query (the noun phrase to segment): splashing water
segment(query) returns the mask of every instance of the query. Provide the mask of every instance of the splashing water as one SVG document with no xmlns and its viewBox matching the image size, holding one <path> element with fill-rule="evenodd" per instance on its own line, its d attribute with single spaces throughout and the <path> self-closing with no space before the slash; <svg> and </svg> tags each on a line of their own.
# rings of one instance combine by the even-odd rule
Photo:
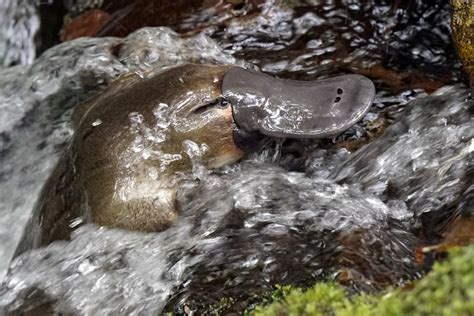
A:
<svg viewBox="0 0 474 316">
<path fill-rule="evenodd" d="M 474 129 L 472 90 L 459 90 L 452 88 L 445 88 L 430 96 L 412 101 L 398 121 L 388 128 L 383 136 L 364 147 L 364 150 L 354 154 L 338 169 L 333 172 L 333 178 L 345 183 L 357 184 L 365 191 L 375 194 L 384 200 L 395 199 L 403 201 L 416 216 L 442 217 L 448 209 L 460 207 L 459 202 L 466 200 L 472 181 L 470 175 L 474 172 L 472 162 Z"/>
<path fill-rule="evenodd" d="M 120 313 L 161 312 L 170 294 L 183 293 L 175 300 L 192 299 L 219 300 L 210 293 L 215 292 L 228 297 L 271 289 L 271 284 L 288 282 L 301 283 L 320 278 L 332 272 L 337 261 L 336 253 L 343 257 L 357 251 L 357 256 L 380 256 L 382 263 L 377 267 L 385 273 L 398 266 L 397 271 L 407 269 L 399 275 L 387 274 L 388 278 L 396 278 L 417 268 L 410 265 L 408 244 L 416 239 L 408 233 L 382 230 L 392 211 L 379 200 L 353 189 L 326 181 L 319 181 L 263 164 L 250 164 L 229 170 L 221 178 L 204 181 L 196 192 L 186 192 L 188 201 L 179 221 L 167 231 L 159 234 L 141 234 L 96 228 L 90 225 L 77 231 L 72 242 L 55 244 L 22 257 L 17 262 L 11 279 L 6 282 L 8 290 L 2 297 L 2 303 L 7 304 L 22 297 L 35 288 L 42 294 L 41 302 L 60 299 L 62 303 L 54 310 L 64 312 L 96 313 L 107 311 Z M 351 234 L 359 230 L 367 233 L 367 242 L 385 235 L 388 243 L 381 253 L 372 253 L 369 247 L 365 251 L 342 247 L 345 238 L 352 238 Z M 396 249 L 397 243 L 407 248 Z M 27 277 L 33 268 L 33 278 Z M 291 256 L 287 251 L 293 246 Z M 67 275 L 66 281 L 60 281 Z"/>
<path fill-rule="evenodd" d="M 209 149 L 208 145 L 204 143 L 200 144 L 196 144 L 196 143 L 190 140 L 183 141 L 183 146 L 184 150 L 190 159 L 192 164 L 192 173 L 195 178 L 201 180 L 207 177 L 208 171 L 204 165 L 203 166 L 202 158 Z"/>
<path fill-rule="evenodd" d="M 30 0 L 3 0 L 0 4 L 0 68 L 7 67 L 14 65 L 24 65 L 32 63 L 36 56 L 34 37 L 39 29 L 39 17 L 36 10 L 34 1 Z"/>
</svg>

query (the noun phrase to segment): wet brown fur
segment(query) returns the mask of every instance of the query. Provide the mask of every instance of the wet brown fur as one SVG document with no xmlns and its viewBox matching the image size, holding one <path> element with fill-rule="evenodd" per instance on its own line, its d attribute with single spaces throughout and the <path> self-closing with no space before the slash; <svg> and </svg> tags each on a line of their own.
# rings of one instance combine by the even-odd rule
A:
<svg viewBox="0 0 474 316">
<path fill-rule="evenodd" d="M 44 188 L 38 204 L 40 215 L 41 244 L 46 244 L 54 240 L 68 238 L 78 217 L 82 222 L 91 222 L 112 227 L 144 231 L 160 231 L 166 229 L 177 217 L 179 208 L 176 202 L 176 191 L 181 180 L 191 173 L 192 164 L 183 147 L 183 141 L 190 140 L 199 145 L 205 143 L 209 147 L 202 159 L 204 165 L 212 168 L 236 161 L 244 155 L 233 142 L 234 125 L 230 106 L 225 107 L 213 106 L 211 101 L 221 96 L 221 80 L 228 67 L 189 64 L 150 75 L 144 79 L 131 75 L 121 78 L 105 91 L 77 109 L 75 115 L 75 136 L 63 154 L 54 172 Z M 143 152 L 135 152 L 130 149 L 136 136 L 131 131 L 129 113 L 136 112 L 142 115 L 147 126 L 154 126 L 156 119 L 152 111 L 160 103 L 166 103 L 183 125 L 176 124 L 167 128 L 166 139 L 160 146 L 161 152 L 181 155 L 182 159 L 172 162 L 160 171 L 160 161 L 154 158 L 143 159 Z M 148 144 L 153 151 L 157 146 Z M 155 177 L 149 175 L 154 169 Z"/>
</svg>

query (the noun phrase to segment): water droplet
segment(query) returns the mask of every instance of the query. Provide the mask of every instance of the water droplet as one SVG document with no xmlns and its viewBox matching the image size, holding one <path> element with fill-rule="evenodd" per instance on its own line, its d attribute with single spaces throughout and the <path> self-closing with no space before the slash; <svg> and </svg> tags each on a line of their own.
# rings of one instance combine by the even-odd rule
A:
<svg viewBox="0 0 474 316">
<path fill-rule="evenodd" d="M 96 119 L 92 124 L 92 126 L 96 127 L 97 126 L 101 125 L 102 123 L 103 122 L 99 119 Z"/>
</svg>

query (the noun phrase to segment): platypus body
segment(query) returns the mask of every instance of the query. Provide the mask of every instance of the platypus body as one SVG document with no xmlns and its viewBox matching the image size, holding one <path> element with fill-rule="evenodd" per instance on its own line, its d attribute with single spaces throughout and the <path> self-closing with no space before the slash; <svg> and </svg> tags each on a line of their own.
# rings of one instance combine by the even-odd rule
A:
<svg viewBox="0 0 474 316">
<path fill-rule="evenodd" d="M 176 202 L 176 189 L 180 181 L 186 178 L 186 172 L 192 169 L 192 162 L 186 150 L 185 141 L 191 146 L 205 146 L 201 159 L 204 166 L 214 168 L 236 161 L 245 154 L 234 144 L 233 133 L 235 128 L 230 104 L 223 99 L 220 90 L 221 79 L 228 67 L 193 65 L 187 65 L 162 72 L 143 81 L 139 76 L 130 75 L 116 81 L 109 89 L 76 110 L 75 115 L 75 134 L 71 143 L 64 152 L 56 169 L 46 185 L 39 202 L 41 232 L 41 245 L 53 240 L 67 238 L 75 225 L 80 222 L 90 222 L 113 227 L 145 231 L 159 231 L 168 227 L 176 217 L 179 207 Z"/>
<path fill-rule="evenodd" d="M 142 77 L 130 74 L 120 78 L 104 91 L 76 109 L 73 116 L 75 133 L 41 194 L 36 207 L 38 234 L 27 248 L 45 245 L 55 240 L 69 238 L 71 231 L 81 224 L 90 222 L 110 227 L 151 232 L 165 230 L 177 218 L 180 206 L 175 197 L 182 182 L 191 179 L 193 164 L 201 164 L 207 168 L 216 168 L 240 160 L 247 151 L 255 149 L 265 137 L 325 137 L 339 132 L 351 126 L 365 114 L 373 101 L 374 89 L 371 81 L 361 76 L 349 75 L 313 83 L 276 79 L 266 75 L 232 66 L 186 64 Z"/>
</svg>

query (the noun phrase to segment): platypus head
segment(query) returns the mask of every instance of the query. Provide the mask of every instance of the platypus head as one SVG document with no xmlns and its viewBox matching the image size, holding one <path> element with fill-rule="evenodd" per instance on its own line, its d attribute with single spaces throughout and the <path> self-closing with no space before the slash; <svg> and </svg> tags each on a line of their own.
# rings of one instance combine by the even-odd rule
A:
<svg viewBox="0 0 474 316">
<path fill-rule="evenodd" d="M 277 79 L 259 72 L 251 71 L 239 67 L 225 66 L 186 65 L 174 69 L 162 75 L 162 79 L 172 75 L 166 83 L 173 87 L 173 93 L 166 97 L 166 104 L 161 104 L 161 113 L 169 113 L 168 118 L 171 127 L 168 141 L 165 146 L 177 151 L 176 144 L 184 145 L 187 154 L 201 154 L 205 165 L 209 167 L 218 167 L 239 159 L 243 153 L 258 148 L 265 136 L 295 138 L 318 138 L 332 136 L 345 130 L 362 118 L 372 103 L 375 93 L 373 83 L 363 76 L 347 75 L 319 81 L 307 82 Z M 195 147 L 200 144 L 205 147 Z"/>
<path fill-rule="evenodd" d="M 222 66 L 187 64 L 156 73 L 148 73 L 144 78 L 129 76 L 121 79 L 110 89 L 93 101 L 82 118 L 78 131 L 88 137 L 94 132 L 99 133 L 98 141 L 103 141 L 102 135 L 115 135 L 113 144 L 108 144 L 109 152 L 141 164 L 138 160 L 145 160 L 166 174 L 187 171 L 194 160 L 209 168 L 219 167 L 240 159 L 246 152 L 257 148 L 264 136 L 277 137 L 310 138 L 324 137 L 336 134 L 348 128 L 363 116 L 373 102 L 374 88 L 371 81 L 361 76 L 349 75 L 313 82 L 305 82 L 277 79 L 264 74 L 233 66 Z"/>
</svg>

